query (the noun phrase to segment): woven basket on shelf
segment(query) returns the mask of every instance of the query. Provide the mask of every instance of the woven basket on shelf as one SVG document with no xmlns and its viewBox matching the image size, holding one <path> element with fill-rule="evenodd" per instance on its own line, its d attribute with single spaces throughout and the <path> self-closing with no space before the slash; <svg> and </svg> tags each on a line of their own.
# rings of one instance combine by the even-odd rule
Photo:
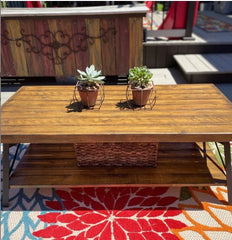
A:
<svg viewBox="0 0 232 240">
<path fill-rule="evenodd" d="M 77 157 L 78 165 L 81 166 L 129 166 L 154 167 L 157 165 L 158 143 L 140 143 L 136 142 L 130 143 L 118 142 L 116 143 L 75 143 L 74 146 Z"/>
</svg>

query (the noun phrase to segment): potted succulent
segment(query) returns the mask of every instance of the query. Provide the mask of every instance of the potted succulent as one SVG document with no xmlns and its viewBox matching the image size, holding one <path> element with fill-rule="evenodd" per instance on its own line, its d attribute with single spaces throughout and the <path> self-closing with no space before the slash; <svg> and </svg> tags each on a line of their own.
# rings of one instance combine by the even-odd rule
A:
<svg viewBox="0 0 232 240">
<path fill-rule="evenodd" d="M 101 70 L 99 71 L 96 70 L 94 65 L 89 66 L 91 67 L 86 67 L 86 71 L 85 72 L 78 69 L 77 71 L 79 74 L 79 76 L 77 76 L 77 85 L 76 85 L 83 105 L 87 107 L 91 107 L 95 106 L 98 95 L 98 93 L 100 86 L 104 83 L 103 79 L 105 79 L 105 76 L 101 76 Z"/>
<path fill-rule="evenodd" d="M 146 66 L 142 66 L 140 67 L 136 67 L 129 69 L 129 71 L 128 82 L 131 87 L 133 100 L 135 104 L 139 106 L 145 106 L 150 96 L 153 86 L 151 79 L 153 75 L 147 68 Z"/>
</svg>

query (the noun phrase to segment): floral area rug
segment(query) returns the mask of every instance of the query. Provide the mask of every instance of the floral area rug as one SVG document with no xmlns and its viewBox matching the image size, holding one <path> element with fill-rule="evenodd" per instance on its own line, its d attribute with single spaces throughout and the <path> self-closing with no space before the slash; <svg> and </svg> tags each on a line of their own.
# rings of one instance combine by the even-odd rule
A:
<svg viewBox="0 0 232 240">
<path fill-rule="evenodd" d="M 232 206 L 227 205 L 227 191 L 226 187 L 213 187 L 202 188 L 142 187 L 111 187 L 76 188 L 58 189 L 10 189 L 10 206 L 1 210 L 1 240 L 7 240 L 41 239 L 58 240 L 162 240 L 193 239 L 199 240 L 203 239 L 212 240 L 232 240 Z M 18 155 L 17 161 L 19 161 L 26 149 L 28 145 L 21 145 Z M 12 160 L 14 155 L 15 147 L 10 148 Z"/>
<path fill-rule="evenodd" d="M 231 32 L 232 30 L 232 25 L 223 21 L 217 20 L 219 19 L 214 18 L 198 13 L 196 24 L 196 26 L 207 32 Z"/>
</svg>

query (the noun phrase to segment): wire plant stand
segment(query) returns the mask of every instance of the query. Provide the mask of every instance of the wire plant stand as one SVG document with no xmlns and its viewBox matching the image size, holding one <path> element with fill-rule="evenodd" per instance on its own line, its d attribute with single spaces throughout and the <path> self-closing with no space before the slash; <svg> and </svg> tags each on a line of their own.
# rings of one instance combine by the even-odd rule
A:
<svg viewBox="0 0 232 240">
<path fill-rule="evenodd" d="M 96 104 L 93 106 L 84 106 L 81 101 L 82 100 L 78 98 L 79 96 L 78 91 L 79 93 L 78 86 L 79 86 L 78 83 L 77 83 L 74 88 L 73 93 L 73 97 L 70 103 L 71 106 L 74 103 L 78 103 L 76 102 L 80 103 L 82 109 L 88 109 L 95 110 L 93 109 L 100 110 L 101 107 L 104 101 L 105 97 L 104 85 L 103 84 L 99 84 L 98 94 Z M 88 99 L 88 91 L 87 94 L 87 102 L 89 102 Z"/>
<path fill-rule="evenodd" d="M 153 83 L 153 86 L 147 102 L 144 106 L 140 106 L 136 105 L 133 101 L 132 94 L 133 91 L 138 91 L 137 89 L 133 89 L 132 90 L 131 85 L 127 85 L 126 92 L 126 98 L 127 104 L 129 109 L 136 110 L 152 110 L 156 102 L 156 89 Z M 143 91 L 143 90 L 141 90 L 141 101 L 142 103 Z"/>
</svg>

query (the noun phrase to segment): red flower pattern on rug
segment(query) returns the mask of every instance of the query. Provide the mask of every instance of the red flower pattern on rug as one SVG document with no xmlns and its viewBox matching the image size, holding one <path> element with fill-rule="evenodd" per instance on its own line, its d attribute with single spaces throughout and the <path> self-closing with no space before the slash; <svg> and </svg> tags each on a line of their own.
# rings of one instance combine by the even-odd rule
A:
<svg viewBox="0 0 232 240">
<path fill-rule="evenodd" d="M 176 217 L 183 212 L 173 204 L 179 200 L 176 196 L 171 196 L 167 195 L 168 188 L 164 187 L 150 188 L 102 188 L 98 188 L 81 188 L 61 190 L 56 191 L 62 201 L 47 201 L 46 205 L 55 211 L 38 216 L 41 221 L 47 223 L 47 228 L 38 230 L 32 234 L 36 237 L 40 237 L 44 239 L 61 240 L 82 240 L 86 239 L 97 240 L 125 240 L 177 240 L 178 238 L 172 233 L 172 229 L 180 229 L 187 226 Z"/>
</svg>

